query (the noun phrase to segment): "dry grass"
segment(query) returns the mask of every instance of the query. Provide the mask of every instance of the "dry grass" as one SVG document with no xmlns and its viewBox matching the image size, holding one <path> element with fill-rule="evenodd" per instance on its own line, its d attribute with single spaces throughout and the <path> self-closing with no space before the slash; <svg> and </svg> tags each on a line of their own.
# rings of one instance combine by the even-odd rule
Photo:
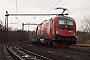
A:
<svg viewBox="0 0 90 60">
<path fill-rule="evenodd" d="M 86 45 L 89 45 L 90 47 L 90 40 L 87 40 Z"/>
<path fill-rule="evenodd" d="M 75 44 L 78 46 L 90 46 L 90 44 L 86 44 L 88 43 L 84 44 Z"/>
</svg>

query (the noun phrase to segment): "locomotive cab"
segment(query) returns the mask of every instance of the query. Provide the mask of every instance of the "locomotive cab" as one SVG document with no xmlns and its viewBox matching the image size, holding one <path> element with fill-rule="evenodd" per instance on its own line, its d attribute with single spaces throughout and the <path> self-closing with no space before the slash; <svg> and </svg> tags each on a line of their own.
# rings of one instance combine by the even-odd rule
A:
<svg viewBox="0 0 90 60">
<path fill-rule="evenodd" d="M 73 18 L 64 16 L 58 16 L 53 18 L 52 18 L 54 30 L 54 33 L 52 37 L 53 42 L 57 42 L 73 45 L 71 44 L 76 44 L 77 39 L 76 39 L 75 35 L 76 37 L 76 24 Z"/>
</svg>

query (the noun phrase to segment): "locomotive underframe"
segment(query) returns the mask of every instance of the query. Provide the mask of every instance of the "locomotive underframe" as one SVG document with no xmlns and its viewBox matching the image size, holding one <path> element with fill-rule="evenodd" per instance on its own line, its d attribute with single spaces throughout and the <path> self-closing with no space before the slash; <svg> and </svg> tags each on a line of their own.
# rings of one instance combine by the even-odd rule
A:
<svg viewBox="0 0 90 60">
<path fill-rule="evenodd" d="M 76 44 L 77 40 L 75 36 L 63 36 L 56 34 L 54 34 L 52 40 L 54 42 L 58 42 L 63 43 L 70 44 L 73 45 L 71 44 Z"/>
<path fill-rule="evenodd" d="M 70 47 L 70 45 L 76 44 L 77 40 L 75 36 L 62 36 L 58 34 L 54 34 L 52 39 L 46 39 L 43 37 L 44 38 L 39 38 L 43 36 L 38 35 L 38 37 L 36 38 L 36 42 L 39 44 L 44 44 L 50 46 L 54 46 L 52 45 L 56 46 L 69 47 Z"/>
</svg>

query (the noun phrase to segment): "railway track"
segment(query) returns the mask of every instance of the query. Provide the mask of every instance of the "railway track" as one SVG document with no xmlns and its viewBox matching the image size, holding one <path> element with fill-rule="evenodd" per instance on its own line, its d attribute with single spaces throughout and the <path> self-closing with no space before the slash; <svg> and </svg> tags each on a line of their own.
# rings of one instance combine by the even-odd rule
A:
<svg viewBox="0 0 90 60">
<path fill-rule="evenodd" d="M 57 48 L 56 48 L 44 46 L 39 45 L 30 43 L 31 42 L 27 43 L 29 42 L 25 42 L 21 43 L 16 44 L 18 43 L 16 43 L 10 44 L 6 46 L 6 49 L 9 53 L 14 59 L 15 60 L 59 60 L 57 59 L 63 60 L 61 59 L 66 60 L 86 60 L 84 59 L 90 60 L 90 56 L 89 58 L 90 55 L 90 51 L 89 49 L 89 51 L 87 51 L 88 49 L 87 50 L 85 49 L 83 50 L 84 47 L 80 48 L 81 47 L 76 46 L 73 48 L 59 48 L 61 47 Z M 89 48 L 90 49 L 88 46 L 87 48 Z M 33 51 L 34 50 L 36 51 Z"/>
<path fill-rule="evenodd" d="M 40 55 L 30 51 L 28 51 L 22 48 L 15 44 L 8 44 L 6 47 L 6 49 L 10 55 L 15 59 L 13 60 L 53 60 L 46 57 Z"/>
<path fill-rule="evenodd" d="M 90 46 L 82 45 L 73 45 L 69 48 L 59 47 L 52 47 L 50 48 L 56 49 L 60 49 L 72 51 L 85 53 L 90 53 Z M 45 46 L 43 46 L 49 48 L 51 47 Z M 37 43 L 37 45 L 38 45 L 38 44 Z"/>
<path fill-rule="evenodd" d="M 86 53 L 90 53 L 90 46 L 84 46 L 76 45 L 74 46 L 70 49 L 69 50 L 80 52 Z"/>
<path fill-rule="evenodd" d="M 38 44 L 33 44 L 29 42 L 29 43 L 27 42 L 23 44 L 23 43 L 22 44 L 19 44 L 21 48 L 21 47 L 29 51 L 30 49 L 35 49 L 39 51 L 40 50 L 41 52 L 46 52 L 48 55 L 49 53 L 53 53 L 51 54 L 52 56 L 54 55 L 54 57 L 56 57 L 59 56 L 60 58 L 64 60 L 85 60 L 84 58 L 86 58 L 87 60 L 90 60 L 90 57 L 89 56 L 90 56 L 90 47 L 89 46 L 85 47 L 85 46 L 80 47 L 80 46 L 74 46 L 70 48 L 62 48 L 62 47 L 47 47 L 48 46 L 38 45 Z M 31 45 L 33 46 L 31 47 Z M 39 52 L 40 54 L 42 54 Z M 60 57 L 61 55 L 62 57 Z M 24 46 L 23 46 L 24 45 Z M 34 48 L 35 47 L 35 48 Z M 52 54 L 53 54 L 53 55 Z M 47 55 L 46 55 L 47 56 Z M 62 58 L 63 57 L 63 58 Z M 64 59 L 65 58 L 65 59 Z"/>
</svg>

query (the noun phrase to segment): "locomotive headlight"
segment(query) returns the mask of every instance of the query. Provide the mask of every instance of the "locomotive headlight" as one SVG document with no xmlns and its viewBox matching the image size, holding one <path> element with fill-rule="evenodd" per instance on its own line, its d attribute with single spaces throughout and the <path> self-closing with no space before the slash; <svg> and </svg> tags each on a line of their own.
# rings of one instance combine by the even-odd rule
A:
<svg viewBox="0 0 90 60">
<path fill-rule="evenodd" d="M 74 35 L 76 35 L 76 32 L 74 32 Z"/>
<path fill-rule="evenodd" d="M 58 32 L 60 31 L 56 30 L 56 34 L 58 34 Z"/>
</svg>

